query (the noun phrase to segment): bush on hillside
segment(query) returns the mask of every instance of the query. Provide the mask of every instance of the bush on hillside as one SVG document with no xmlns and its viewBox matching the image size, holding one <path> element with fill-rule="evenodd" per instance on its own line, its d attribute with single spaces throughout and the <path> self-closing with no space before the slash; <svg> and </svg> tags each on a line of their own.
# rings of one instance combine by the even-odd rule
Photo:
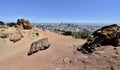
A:
<svg viewBox="0 0 120 70">
<path fill-rule="evenodd" d="M 63 35 L 70 36 L 72 35 L 72 32 L 70 31 L 65 31 L 64 30 Z"/>
<path fill-rule="evenodd" d="M 79 32 L 75 32 L 71 35 L 75 38 L 80 38 L 84 39 L 89 38 L 91 33 L 89 32 L 90 31 L 84 30 Z"/>
<path fill-rule="evenodd" d="M 5 25 L 3 21 L 0 21 L 0 25 Z"/>
<path fill-rule="evenodd" d="M 90 32 L 86 31 L 82 31 L 80 34 L 81 38 L 84 39 L 91 37 L 90 36 Z"/>
<path fill-rule="evenodd" d="M 10 27 L 16 26 L 17 24 L 13 22 L 8 23 L 5 25 L 8 25 Z"/>
</svg>

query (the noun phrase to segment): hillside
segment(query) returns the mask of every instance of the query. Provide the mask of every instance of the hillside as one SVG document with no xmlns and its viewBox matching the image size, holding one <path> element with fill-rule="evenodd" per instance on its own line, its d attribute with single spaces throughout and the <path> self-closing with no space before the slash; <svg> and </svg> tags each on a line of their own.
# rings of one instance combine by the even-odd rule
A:
<svg viewBox="0 0 120 70">
<path fill-rule="evenodd" d="M 15 70 L 20 70 L 24 68 L 24 70 L 34 70 L 42 68 L 44 65 L 49 65 L 55 66 L 53 65 L 52 65 L 56 60 L 59 57 L 68 53 L 65 53 L 70 50 L 66 50 L 72 48 L 68 46 L 72 46 L 75 43 L 80 44 L 78 43 L 82 41 L 81 40 L 77 40 L 70 37 L 66 37 L 61 35 L 58 35 L 54 33 L 49 32 L 45 32 L 39 29 L 38 30 L 40 34 L 40 36 L 35 38 L 30 37 L 29 32 L 32 30 L 24 30 L 25 34 L 24 32 L 24 38 L 23 38 L 19 41 L 15 43 L 13 43 L 10 41 L 6 39 L 0 39 L 0 67 L 1 69 L 0 70 L 6 70 L 10 69 Z M 51 45 L 49 49 L 42 51 L 39 52 L 34 54 L 31 56 L 27 56 L 28 51 L 32 42 L 36 41 L 42 38 L 43 38 L 46 37 L 48 38 Z M 49 69 L 49 66 L 48 68 L 46 69 Z M 44 67 L 45 68 L 47 67 Z M 51 68 L 51 66 L 50 67 Z"/>
<path fill-rule="evenodd" d="M 115 48 L 111 46 L 102 46 L 102 47 L 98 49 L 99 50 L 90 55 L 84 54 L 83 54 L 80 52 L 76 51 L 76 47 L 77 49 L 78 45 L 81 45 L 83 44 L 87 41 L 86 40 L 80 39 L 75 39 L 71 37 L 67 36 L 59 35 L 55 33 L 45 31 L 39 30 L 41 29 L 36 29 L 40 35 L 37 37 L 32 37 L 30 32 L 34 29 L 29 29 L 31 30 L 23 30 L 24 34 L 23 32 L 24 37 L 19 41 L 14 43 L 10 41 L 7 39 L 0 39 L 0 70 L 97 70 L 119 70 L 120 66 L 120 49 L 119 47 Z M 47 50 L 40 51 L 30 56 L 27 55 L 29 49 L 32 42 L 36 41 L 42 38 L 46 38 L 46 37 L 48 38 L 51 45 L 50 48 L 46 49 Z"/>
</svg>

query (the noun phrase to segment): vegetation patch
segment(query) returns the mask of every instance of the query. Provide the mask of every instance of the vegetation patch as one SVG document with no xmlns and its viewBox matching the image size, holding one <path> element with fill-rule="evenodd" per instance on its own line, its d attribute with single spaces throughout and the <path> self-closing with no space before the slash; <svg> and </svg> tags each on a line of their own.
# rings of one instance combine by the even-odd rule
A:
<svg viewBox="0 0 120 70">
<path fill-rule="evenodd" d="M 63 35 L 70 36 L 74 37 L 72 38 L 76 38 L 79 39 L 77 38 L 85 39 L 89 38 L 91 34 L 92 33 L 86 30 L 81 30 L 83 31 L 75 32 L 69 31 L 65 31 L 64 30 Z"/>
</svg>

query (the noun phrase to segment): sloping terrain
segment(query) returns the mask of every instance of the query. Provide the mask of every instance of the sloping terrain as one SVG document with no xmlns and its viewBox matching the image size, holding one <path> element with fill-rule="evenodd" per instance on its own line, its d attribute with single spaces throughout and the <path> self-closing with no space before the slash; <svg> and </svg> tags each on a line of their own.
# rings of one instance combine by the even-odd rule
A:
<svg viewBox="0 0 120 70">
<path fill-rule="evenodd" d="M 0 42 L 0 70 L 119 70 L 120 66 L 120 49 L 119 47 L 115 48 L 111 46 L 103 46 L 95 50 L 98 50 L 92 54 L 88 55 L 87 54 L 83 54 L 80 52 L 76 51 L 76 47 L 77 49 L 78 45 L 80 45 L 84 44 L 86 41 L 87 40 L 79 39 L 74 39 L 74 38 L 56 34 L 51 32 L 45 32 L 41 30 L 39 30 L 40 34 L 40 36 L 35 38 L 31 38 L 27 30 L 25 32 L 25 37 L 23 38 L 19 41 L 15 43 L 10 42 L 6 39 L 1 39 Z M 51 45 L 50 48 L 46 49 L 47 50 L 40 51 L 30 56 L 27 56 L 28 51 L 32 42 L 39 40 L 41 38 L 43 38 L 46 37 L 48 38 Z"/>
</svg>

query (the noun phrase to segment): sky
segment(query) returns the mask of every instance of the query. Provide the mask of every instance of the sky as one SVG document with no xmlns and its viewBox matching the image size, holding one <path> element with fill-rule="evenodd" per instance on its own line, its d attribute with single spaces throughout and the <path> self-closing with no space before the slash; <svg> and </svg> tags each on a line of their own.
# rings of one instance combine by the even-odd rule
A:
<svg viewBox="0 0 120 70">
<path fill-rule="evenodd" d="M 32 22 L 42 22 L 40 23 L 46 22 L 44 23 L 48 22 L 52 23 L 59 22 L 67 22 L 84 23 L 120 23 L 120 0 L 0 0 L 0 20 L 4 21 L 5 22 L 16 22 L 18 18 L 24 18 L 30 20 Z"/>
</svg>

